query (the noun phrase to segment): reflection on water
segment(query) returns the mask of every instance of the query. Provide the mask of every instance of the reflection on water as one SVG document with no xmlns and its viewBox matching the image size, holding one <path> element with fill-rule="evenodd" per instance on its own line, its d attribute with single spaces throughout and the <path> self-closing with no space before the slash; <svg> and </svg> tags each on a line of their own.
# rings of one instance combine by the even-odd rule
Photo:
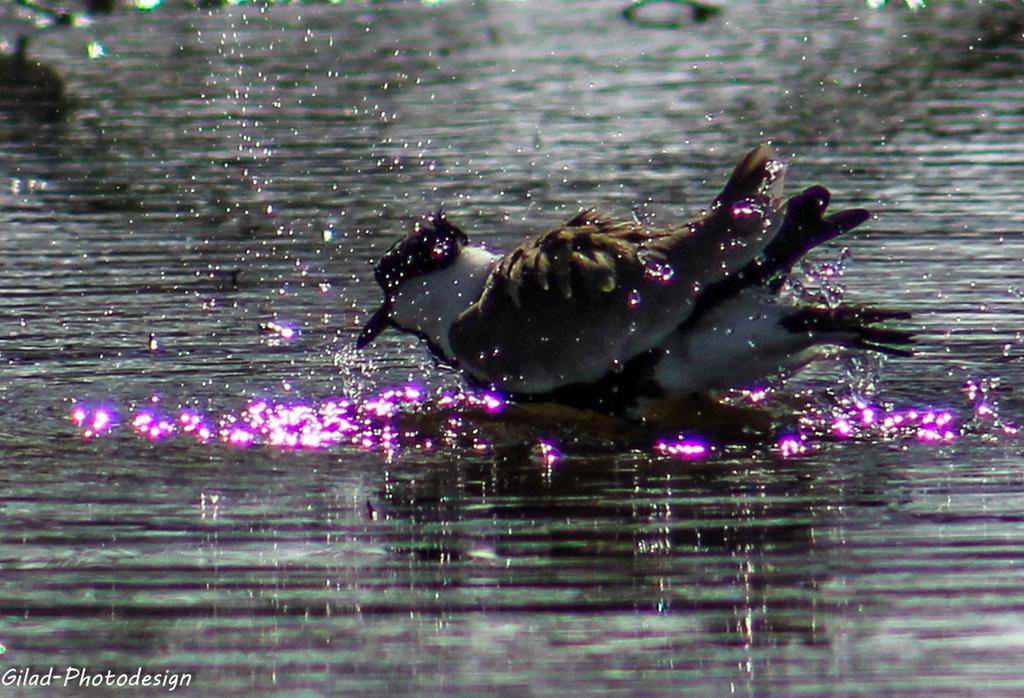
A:
<svg viewBox="0 0 1024 698">
<path fill-rule="evenodd" d="M 1020 440 L 1022 209 L 1021 8 L 1010 2 L 948 3 L 911 12 L 895 3 L 873 11 L 860 2 L 731 3 L 698 27 L 642 28 L 621 19 L 622 2 L 494 2 L 280 6 L 114 13 L 87 26 L 35 33 L 31 56 L 60 73 L 74 109 L 53 122 L 0 102 L 0 255 L 2 294 L 0 609 L 3 665 L 194 671 L 200 693 L 366 694 L 585 692 L 747 694 L 931 694 L 940 689 L 1008 695 L 1024 690 L 1016 667 L 1022 641 Z M 843 206 L 867 206 L 877 217 L 806 271 L 832 268 L 848 301 L 911 308 L 921 329 L 919 355 L 864 368 L 843 361 L 820 364 L 781 391 L 733 397 L 742 408 L 767 399 L 772 422 L 759 438 L 741 432 L 623 435 L 559 421 L 515 423 L 435 397 L 459 394 L 457 377 L 432 367 L 415 341 L 392 334 L 363 354 L 351 346 L 377 295 L 369 266 L 414 217 L 443 203 L 497 249 L 592 205 L 676 219 L 706 201 L 737 156 L 767 138 L 791 159 L 794 186 L 824 183 Z M 421 394 L 381 394 L 412 383 Z"/>
<path fill-rule="evenodd" d="M 688 435 L 660 424 L 634 424 L 554 405 L 513 405 L 497 392 L 447 391 L 433 397 L 413 383 L 357 398 L 341 397 L 308 402 L 252 401 L 236 414 L 228 412 L 212 418 L 187 405 L 168 411 L 157 397 L 122 414 L 115 406 L 74 401 L 69 418 L 86 441 L 110 436 L 123 427 L 154 443 L 179 438 L 244 448 L 261 446 L 273 448 L 319 450 L 349 445 L 384 454 L 390 461 L 398 450 L 433 450 L 440 446 L 469 448 L 478 453 L 500 450 L 506 442 L 533 441 L 549 468 L 561 460 L 561 443 L 587 450 L 594 447 L 620 449 L 628 445 L 682 460 L 701 460 L 720 452 L 762 447 L 774 440 L 776 451 L 785 458 L 803 455 L 831 440 L 852 440 L 951 444 L 969 432 L 983 430 L 991 436 L 1016 437 L 1019 427 L 1000 416 L 997 404 L 989 399 L 992 380 L 969 381 L 965 392 L 972 403 L 969 421 L 961 424 L 953 409 L 903 408 L 872 402 L 859 395 L 825 396 L 833 402 L 786 404 L 773 421 L 767 388 L 744 392 L 709 415 L 695 416 Z M 753 404 L 755 409 L 729 411 L 729 404 Z M 711 435 L 697 432 L 699 423 L 712 430 Z"/>
</svg>

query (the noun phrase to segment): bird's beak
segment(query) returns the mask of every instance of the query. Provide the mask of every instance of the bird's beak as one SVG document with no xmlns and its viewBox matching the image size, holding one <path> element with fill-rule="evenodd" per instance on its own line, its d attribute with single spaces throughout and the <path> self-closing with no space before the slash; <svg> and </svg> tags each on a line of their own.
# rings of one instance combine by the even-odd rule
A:
<svg viewBox="0 0 1024 698">
<path fill-rule="evenodd" d="M 361 349 L 368 345 L 380 334 L 387 328 L 390 323 L 391 301 L 386 297 L 381 305 L 374 313 L 366 324 L 357 340 L 356 345 L 357 349 Z"/>
</svg>

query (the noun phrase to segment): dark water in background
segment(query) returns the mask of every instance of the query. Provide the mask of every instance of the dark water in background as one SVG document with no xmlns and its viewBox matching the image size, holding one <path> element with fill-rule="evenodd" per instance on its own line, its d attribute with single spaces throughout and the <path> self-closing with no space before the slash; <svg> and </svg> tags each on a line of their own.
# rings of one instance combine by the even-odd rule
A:
<svg viewBox="0 0 1024 698">
<path fill-rule="evenodd" d="M 122 425 L 101 439 L 83 441 L 68 416 L 73 398 L 122 412 L 157 397 L 166 405 L 237 411 L 252 397 L 308 398 L 364 391 L 427 375 L 432 385 L 450 383 L 406 337 L 386 336 L 364 357 L 350 349 L 360 320 L 379 299 L 367 267 L 410 218 L 439 203 L 487 243 L 501 246 L 598 202 L 625 216 L 635 206 L 666 219 L 706 204 L 743 151 L 769 137 L 791 161 L 790 189 L 820 182 L 832 187 L 836 206 L 870 206 L 879 217 L 849 241 L 846 298 L 912 307 L 924 330 L 919 357 L 887 361 L 876 384 L 880 400 L 955 408 L 971 423 L 964 381 L 996 377 L 1001 415 L 1021 420 L 1024 229 L 1024 9 L 1011 2 L 944 2 L 916 14 L 896 6 L 871 11 L 854 0 L 732 3 L 716 21 L 675 31 L 642 29 L 619 19 L 619 2 L 494 2 L 364 7 L 244 7 L 205 12 L 168 9 L 103 17 L 90 26 L 38 35 L 32 54 L 60 71 L 79 104 L 66 122 L 47 124 L 21 110 L 0 111 L 0 454 L 0 640 L 7 665 L 192 671 L 198 694 L 522 694 L 605 691 L 623 694 L 1007 694 L 1024 692 L 1024 474 L 1021 443 L 980 422 L 948 446 L 876 438 L 828 443 L 789 461 L 768 448 L 686 464 L 640 451 L 568 454 L 552 471 L 524 449 L 401 451 L 393 458 L 348 446 L 310 453 L 138 438 Z M 288 343 L 259 328 L 268 321 L 298 323 L 302 335 Z M 803 382 L 816 390 L 837 389 L 841 368 L 814 372 Z M 90 41 L 105 47 L 104 57 L 86 58 Z M 8 16 L 6 38 L 23 26 Z M 151 332 L 164 350 L 146 351 Z"/>
</svg>

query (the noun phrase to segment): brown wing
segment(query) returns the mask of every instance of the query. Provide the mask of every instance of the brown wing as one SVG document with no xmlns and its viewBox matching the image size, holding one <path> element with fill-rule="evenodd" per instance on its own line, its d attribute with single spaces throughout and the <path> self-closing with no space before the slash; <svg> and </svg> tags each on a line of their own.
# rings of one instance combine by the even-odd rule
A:
<svg viewBox="0 0 1024 698">
<path fill-rule="evenodd" d="M 448 338 L 464 369 L 479 379 L 513 392 L 543 393 L 568 384 L 594 381 L 621 367 L 629 359 L 660 345 L 668 333 L 688 317 L 702 288 L 734 272 L 759 253 L 776 224 L 783 169 L 768 146 L 761 146 L 741 162 L 723 191 L 709 209 L 685 225 L 653 228 L 630 222 L 617 222 L 594 210 L 583 211 L 559 228 L 527 241 L 505 255 L 492 272 L 480 299 L 466 310 L 453 325 Z"/>
</svg>

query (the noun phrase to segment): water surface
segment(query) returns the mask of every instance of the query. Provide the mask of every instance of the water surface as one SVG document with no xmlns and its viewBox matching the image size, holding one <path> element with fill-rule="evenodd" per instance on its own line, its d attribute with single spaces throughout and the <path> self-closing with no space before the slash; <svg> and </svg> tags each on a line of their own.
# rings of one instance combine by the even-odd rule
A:
<svg viewBox="0 0 1024 698">
<path fill-rule="evenodd" d="M 0 296 L 4 379 L 0 385 L 0 610 L 4 666 L 193 672 L 196 694 L 475 695 L 584 694 L 1010 694 L 1024 691 L 1018 663 L 1024 641 L 1021 444 L 974 406 L 991 405 L 1003 421 L 1021 420 L 1024 229 L 1024 96 L 1021 10 L 1009 2 L 949 2 L 914 13 L 896 5 L 873 11 L 851 0 L 732 3 L 709 23 L 656 31 L 622 21 L 620 2 L 494 2 L 240 7 L 203 11 L 172 7 L 100 17 L 91 26 L 39 33 L 32 53 L 62 74 L 76 105 L 65 119 L 47 123 L 21 107 L 0 109 Z M 561 442 L 562 461 L 548 467 L 532 442 L 382 451 L 347 445 L 314 451 L 235 447 L 181 436 L 151 443 L 129 427 L 139 409 L 237 415 L 254 398 L 291 402 L 370 393 L 411 379 L 431 390 L 456 385 L 411 339 L 388 333 L 363 355 L 351 349 L 360 323 L 379 298 L 368 267 L 416 215 L 441 204 L 478 239 L 499 248 L 594 204 L 671 221 L 707 203 L 742 153 L 769 138 L 791 162 L 790 187 L 829 185 L 835 206 L 870 207 L 878 216 L 846 241 L 845 298 L 911 308 L 922 330 L 919 356 L 862 369 L 838 361 L 815 369 L 789 389 L 823 401 L 870 385 L 880 404 L 955 410 L 959 438 L 943 445 L 902 438 L 827 439 L 797 458 L 783 458 L 772 440 L 691 462 L 658 456 L 651 448 L 597 448 Z M 111 410 L 116 422 L 102 438 L 85 439 L 70 418 L 73 403 Z M 982 401 L 963 386 L 998 378 Z M 299 329 L 290 342 L 267 328 L 269 322 Z M 839 244 L 815 254 L 818 263 L 841 259 Z M 5 39 L 26 25 L 5 15 Z"/>
</svg>

